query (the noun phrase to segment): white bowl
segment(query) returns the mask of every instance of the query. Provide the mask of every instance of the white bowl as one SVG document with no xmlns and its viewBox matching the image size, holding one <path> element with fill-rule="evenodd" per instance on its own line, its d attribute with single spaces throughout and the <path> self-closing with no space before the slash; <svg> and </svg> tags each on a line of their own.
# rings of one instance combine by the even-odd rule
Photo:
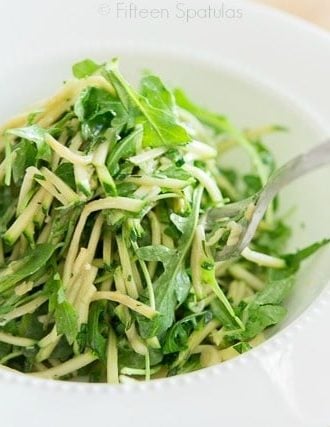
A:
<svg viewBox="0 0 330 427">
<path fill-rule="evenodd" d="M 280 164 L 330 135 L 330 126 L 326 120 L 330 107 L 325 101 L 328 82 L 325 73 L 330 67 L 330 40 L 326 35 L 291 18 L 245 2 L 235 2 L 244 12 L 241 22 L 193 21 L 185 24 L 173 16 L 166 22 L 123 21 L 114 17 L 107 8 L 74 0 L 68 5 L 62 0 L 42 11 L 43 18 L 39 21 L 32 12 L 44 3 L 34 0 L 33 6 L 22 10 L 15 29 L 25 35 L 23 39 L 9 26 L 0 28 L 2 38 L 10 36 L 10 46 L 4 46 L 4 62 L 0 72 L 1 81 L 7 82 L 1 90 L 0 120 L 4 120 L 39 98 L 50 95 L 70 73 L 71 63 L 87 56 L 103 60 L 118 54 L 122 59 L 122 70 L 135 82 L 144 68 L 151 69 L 162 76 L 170 85 L 181 86 L 198 102 L 229 116 L 239 125 L 251 127 L 272 123 L 288 126 L 291 132 L 275 135 L 267 139 Z M 183 426 L 212 425 L 218 422 L 228 426 L 297 426 L 320 427 L 330 420 L 330 410 L 325 402 L 329 395 L 326 378 L 330 373 L 329 363 L 330 349 L 326 324 L 330 324 L 329 247 L 307 262 L 299 275 L 295 289 L 287 303 L 289 314 L 285 322 L 269 334 L 274 336 L 256 349 L 230 362 L 192 374 L 144 384 L 117 386 L 78 384 L 47 381 L 0 371 L 0 406 L 3 425 L 13 427 L 27 421 L 34 426 L 44 425 L 81 426 L 108 421 L 118 426 L 179 423 Z M 329 168 L 302 179 L 282 193 L 282 212 L 297 207 L 290 218 L 295 232 L 290 245 L 292 250 L 330 235 L 330 215 L 327 209 L 330 201 L 330 172 Z M 64 16 L 67 20 L 66 26 L 56 27 L 52 23 Z M 204 7 L 202 2 L 191 1 L 188 6 Z M 8 4 L 8 23 L 14 11 Z M 301 42 L 292 50 L 293 38 Z M 153 43 L 144 41 L 152 34 Z M 260 39 L 262 28 L 268 29 Z M 174 7 L 170 1 L 166 8 Z"/>
</svg>

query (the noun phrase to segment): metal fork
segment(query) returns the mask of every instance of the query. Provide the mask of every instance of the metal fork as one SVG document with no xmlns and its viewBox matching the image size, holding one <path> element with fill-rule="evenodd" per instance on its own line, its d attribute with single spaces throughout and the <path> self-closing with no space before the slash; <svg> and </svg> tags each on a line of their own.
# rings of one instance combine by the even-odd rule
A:
<svg viewBox="0 0 330 427">
<path fill-rule="evenodd" d="M 216 222 L 225 218 L 231 219 L 238 216 L 242 216 L 240 223 L 242 230 L 236 245 L 230 246 L 226 245 L 216 256 L 217 261 L 224 261 L 229 259 L 238 257 L 241 253 L 250 243 L 255 233 L 260 222 L 264 216 L 268 207 L 276 195 L 286 186 L 295 180 L 309 173 L 314 170 L 330 163 L 330 140 L 313 148 L 309 151 L 294 158 L 285 164 L 274 173 L 262 190 L 251 197 L 238 202 L 229 204 L 219 208 L 210 209 L 207 213 L 207 223 L 209 227 Z M 250 208 L 255 209 L 248 219 L 244 214 Z"/>
</svg>

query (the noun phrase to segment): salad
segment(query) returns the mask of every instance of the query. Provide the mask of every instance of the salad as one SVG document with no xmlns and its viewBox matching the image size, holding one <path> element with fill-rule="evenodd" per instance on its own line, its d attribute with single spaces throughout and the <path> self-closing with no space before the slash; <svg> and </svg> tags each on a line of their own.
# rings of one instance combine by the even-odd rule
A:
<svg viewBox="0 0 330 427">
<path fill-rule="evenodd" d="M 169 90 L 157 76 L 148 73 L 143 76 L 137 91 L 123 77 L 115 59 L 105 65 L 86 60 L 73 65 L 74 78 L 66 82 L 57 94 L 29 112 L 15 117 L 0 128 L 0 366 L 44 378 L 96 382 L 120 383 L 172 376 L 220 363 L 247 351 L 264 340 L 264 331 L 283 320 L 286 314 L 285 300 L 291 289 L 302 261 L 329 241 L 324 241 L 289 255 L 283 254 L 291 229 L 277 214 L 278 199 L 270 206 L 249 248 L 238 258 L 222 261 L 217 259 L 218 250 L 236 243 L 241 231 L 238 222 L 224 217 L 212 223 L 205 221 L 208 210 L 254 195 L 264 186 L 276 168 L 273 156 L 261 139 L 268 134 L 284 130 L 278 126 L 241 131 L 228 118 L 208 111 L 192 102 L 181 89 Z M 250 159 L 251 167 L 249 173 L 222 165 L 224 154 L 233 148 L 241 150 Z"/>
</svg>

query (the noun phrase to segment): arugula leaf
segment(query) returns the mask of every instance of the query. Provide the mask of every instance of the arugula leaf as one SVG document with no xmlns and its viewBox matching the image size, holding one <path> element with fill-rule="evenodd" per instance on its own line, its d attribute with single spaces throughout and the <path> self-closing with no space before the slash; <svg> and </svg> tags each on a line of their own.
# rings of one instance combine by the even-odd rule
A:
<svg viewBox="0 0 330 427">
<path fill-rule="evenodd" d="M 54 314 L 57 333 L 59 335 L 65 335 L 69 344 L 72 344 L 76 338 L 78 333 L 78 316 L 75 309 L 67 299 L 62 281 L 58 273 L 57 273 L 46 283 L 45 292 L 49 298 L 49 311 Z"/>
<path fill-rule="evenodd" d="M 138 248 L 136 251 L 136 255 L 141 259 L 145 261 L 155 261 L 162 262 L 165 270 L 169 268 L 170 264 L 177 255 L 176 251 L 161 245 L 156 245 L 154 246 L 149 246 Z M 187 297 L 190 289 L 191 283 L 190 279 L 183 265 L 181 268 L 179 268 L 176 274 L 176 281 L 175 292 L 178 304 L 181 304 Z"/>
<path fill-rule="evenodd" d="M 62 336 L 59 341 L 59 342 L 53 351 L 50 356 L 50 358 L 54 359 L 58 359 L 63 362 L 70 358 L 72 355 L 72 347 L 68 342 L 65 336 Z"/>
<path fill-rule="evenodd" d="M 239 174 L 234 169 L 222 168 L 221 169 L 221 173 L 233 186 L 237 186 L 238 184 L 239 178 Z"/>
<path fill-rule="evenodd" d="M 106 302 L 102 301 L 97 301 L 92 304 L 89 313 L 87 328 L 87 343 L 92 350 L 96 353 L 101 360 L 105 361 L 106 357 L 106 352 L 107 340 L 104 336 L 104 331 L 108 337 L 108 328 L 104 322 L 104 316 L 107 304 Z"/>
<path fill-rule="evenodd" d="M 283 306 L 279 305 L 275 305 L 269 304 L 270 305 L 250 306 L 248 313 L 248 319 L 245 326 L 246 330 L 239 335 L 239 338 L 245 340 L 249 340 L 253 338 L 270 326 L 274 326 L 283 320 L 287 314 L 287 310 Z"/>
<path fill-rule="evenodd" d="M 288 277 L 296 273 L 299 269 L 302 262 L 308 258 L 313 255 L 320 249 L 330 243 L 330 239 L 325 239 L 315 243 L 307 247 L 300 250 L 293 254 L 284 255 L 283 258 L 286 262 L 287 268 L 283 269 L 275 270 L 274 269 L 270 270 L 270 280 L 277 280 Z"/>
<path fill-rule="evenodd" d="M 240 342 L 236 344 L 232 347 L 239 353 L 242 354 L 252 349 L 252 347 L 249 343 L 245 342 Z"/>
<path fill-rule="evenodd" d="M 74 172 L 73 165 L 70 163 L 61 163 L 57 168 L 55 172 L 56 175 L 64 181 L 67 185 L 74 190 L 76 189 Z"/>
<path fill-rule="evenodd" d="M 254 146 L 263 164 L 267 167 L 269 176 L 274 172 L 276 168 L 276 164 L 275 159 L 273 155 L 267 147 L 259 140 L 255 141 L 251 141 L 253 146 Z"/>
<path fill-rule="evenodd" d="M 152 75 L 147 75 L 142 78 L 140 85 L 140 92 L 143 97 L 145 97 L 154 108 L 161 109 L 172 113 L 175 107 L 175 100 L 173 95 L 164 85 L 160 78 L 156 76 Z"/>
<path fill-rule="evenodd" d="M 105 74 L 114 87 L 123 105 L 128 112 L 133 112 L 136 122 L 143 125 L 143 147 L 171 146 L 180 145 L 188 143 L 191 139 L 185 129 L 177 123 L 176 117 L 171 107 L 171 102 L 169 93 L 159 79 L 153 76 L 146 77 L 142 82 L 142 94 L 137 93 L 125 80 L 119 71 L 117 60 L 113 60 L 110 65 L 105 66 Z M 161 92 L 158 94 L 152 91 L 153 87 L 160 88 Z"/>
<path fill-rule="evenodd" d="M 184 266 L 183 266 L 179 269 L 178 269 L 176 277 L 175 292 L 177 303 L 180 305 L 185 301 L 189 293 L 191 286 L 191 280 Z"/>
<path fill-rule="evenodd" d="M 294 280 L 294 275 L 289 276 L 282 279 L 271 281 L 266 285 L 265 289 L 256 294 L 254 301 L 255 304 L 262 305 L 267 305 L 269 304 L 278 305 L 282 303 L 288 295 L 291 290 L 293 286 Z"/>
<path fill-rule="evenodd" d="M 73 235 L 75 226 L 80 215 L 82 210 L 82 205 L 74 205 L 69 207 L 61 208 L 54 209 L 53 220 L 50 235 L 48 241 L 56 245 L 60 241 L 62 242 L 61 247 L 61 254 L 64 253 L 70 243 L 72 235 Z"/>
<path fill-rule="evenodd" d="M 0 342 L 0 359 L 1 359 L 11 353 L 12 345 L 5 343 Z"/>
<path fill-rule="evenodd" d="M 18 326 L 18 332 L 19 336 L 21 336 L 37 340 L 41 339 L 44 335 L 44 330 L 43 325 L 38 319 L 38 315 L 35 313 L 31 314 L 26 314 L 22 317 Z"/>
<path fill-rule="evenodd" d="M 279 270 L 270 269 L 269 280 L 264 290 L 258 292 L 253 300 L 248 304 L 243 313 L 243 318 L 245 318 L 245 330 L 238 336 L 244 340 L 248 340 L 254 337 L 268 327 L 276 324 L 283 320 L 286 314 L 287 310 L 281 305 L 289 294 L 294 284 L 295 276 L 300 267 L 301 262 L 308 258 L 321 248 L 330 242 L 329 238 L 309 246 L 301 250 L 294 254 L 287 255 L 283 257 L 286 260 L 287 268 Z"/>
<path fill-rule="evenodd" d="M 118 172 L 120 168 L 120 160 L 134 155 L 143 135 L 143 130 L 141 126 L 137 126 L 131 133 L 121 140 L 117 141 L 115 146 L 111 152 L 107 160 L 107 167 L 111 176 L 115 176 Z"/>
<path fill-rule="evenodd" d="M 50 128 L 49 127 L 48 133 L 52 135 L 55 138 L 59 138 L 64 130 L 65 131 L 66 131 L 69 138 L 74 136 L 76 134 L 77 128 L 70 122 L 71 120 L 76 118 L 75 114 L 72 110 L 68 110 L 70 111 L 65 112 L 59 120 Z M 30 125 L 34 123 L 29 123 Z"/>
<path fill-rule="evenodd" d="M 235 318 L 232 313 L 230 313 L 228 309 L 226 304 L 221 300 L 218 298 L 214 300 L 213 300 L 210 305 L 215 318 L 219 320 L 223 326 L 227 331 L 236 331 L 240 326 Z"/>
<path fill-rule="evenodd" d="M 11 188 L 7 186 L 0 187 L 0 201 L 1 199 L 0 208 L 0 233 L 1 235 L 6 232 L 9 223 L 15 215 L 16 209 L 16 201 L 12 193 Z"/>
<path fill-rule="evenodd" d="M 170 220 L 181 233 L 184 233 L 184 231 L 189 221 L 189 217 L 184 217 L 173 213 L 171 214 L 170 215 Z"/>
<path fill-rule="evenodd" d="M 174 90 L 174 94 L 177 105 L 195 115 L 200 121 L 216 131 L 218 133 L 222 133 L 226 132 L 228 123 L 227 118 L 218 114 L 209 111 L 195 104 L 186 96 L 185 92 L 181 89 L 178 88 Z"/>
<path fill-rule="evenodd" d="M 164 170 L 162 170 L 162 175 L 164 175 L 169 178 L 179 179 L 183 180 L 187 180 L 191 179 L 191 175 L 185 171 L 185 170 L 180 167 L 173 165 Z"/>
<path fill-rule="evenodd" d="M 139 259 L 146 261 L 158 261 L 163 263 L 166 268 L 176 253 L 176 251 L 165 246 L 161 245 L 152 245 L 138 248 L 135 252 Z"/>
<path fill-rule="evenodd" d="M 193 372 L 202 368 L 202 366 L 200 362 L 200 355 L 198 354 L 193 354 L 193 355 L 189 357 L 189 358 L 185 363 L 180 365 L 173 368 L 169 371 L 169 376 L 176 375 L 180 375 Z"/>
<path fill-rule="evenodd" d="M 10 262 L 6 267 L 0 270 L 0 294 L 5 292 L 19 282 L 30 276 L 35 273 L 45 265 L 49 260 L 57 247 L 51 244 L 38 244 L 35 248 L 31 250 L 29 254 L 18 260 Z"/>
<path fill-rule="evenodd" d="M 13 179 L 16 184 L 22 181 L 24 177 L 25 172 L 27 168 L 36 164 L 37 156 L 37 150 L 35 146 L 25 139 L 22 139 L 16 146 L 13 152 L 15 153 L 15 160 L 12 166 Z"/>
<path fill-rule="evenodd" d="M 188 340 L 192 332 L 202 326 L 209 322 L 212 318 L 212 313 L 208 311 L 205 311 L 200 313 L 189 315 L 180 320 L 173 325 L 166 335 L 164 344 L 163 349 L 164 354 L 174 353 L 185 350 L 187 347 Z M 200 316 L 201 318 L 198 323 L 197 320 Z"/>
<path fill-rule="evenodd" d="M 31 294 L 17 295 L 16 292 L 12 292 L 9 290 L 1 297 L 0 302 L 0 325 L 4 321 L 5 325 L 7 322 L 6 320 L 1 318 L 1 315 L 5 314 L 16 308 L 21 305 L 29 302 L 35 298 L 42 295 L 43 290 L 38 290 Z M 47 275 L 49 271 L 49 265 L 46 264 L 36 272 L 28 277 L 28 281 L 35 282 L 39 281 L 43 277 Z"/>
<path fill-rule="evenodd" d="M 79 79 L 85 78 L 93 74 L 98 70 L 102 67 L 101 66 L 90 59 L 86 59 L 84 60 L 74 64 L 72 67 L 73 76 Z"/>
<path fill-rule="evenodd" d="M 243 180 L 246 186 L 245 196 L 248 197 L 255 195 L 257 192 L 261 190 L 262 186 L 262 184 L 259 176 L 251 174 L 246 174 L 248 175 L 244 175 Z"/>
<path fill-rule="evenodd" d="M 145 356 L 136 353 L 131 347 L 128 342 L 125 338 L 121 338 L 118 342 L 118 359 L 119 367 L 122 368 L 126 367 L 138 369 L 145 369 L 146 362 L 145 361 Z M 163 355 L 161 350 L 149 348 L 150 365 L 151 367 L 157 365 L 163 361 Z"/>
<path fill-rule="evenodd" d="M 272 255 L 280 255 L 288 240 L 292 235 L 291 228 L 286 225 L 282 220 L 274 221 L 274 226 L 270 229 L 265 230 L 261 233 L 253 240 L 253 244 L 255 245 L 257 250 Z"/>
<path fill-rule="evenodd" d="M 82 91 L 74 106 L 74 110 L 81 124 L 81 129 L 84 140 L 91 140 L 95 143 L 104 133 L 108 128 L 115 128 L 118 135 L 124 128 L 128 121 L 128 115 L 120 102 L 110 93 L 102 89 L 94 87 L 89 87 Z"/>
<path fill-rule="evenodd" d="M 69 344 L 73 343 L 78 333 L 77 318 L 78 317 L 76 312 L 72 305 L 66 300 L 63 300 L 61 303 L 59 302 L 54 313 L 55 317 L 56 327 L 58 334 L 64 334 L 67 339 Z"/>
<path fill-rule="evenodd" d="M 46 143 L 44 139 L 46 132 L 46 130 L 36 125 L 26 127 L 6 130 L 6 133 L 10 134 L 35 143 L 37 148 L 37 153 L 36 160 L 43 160 L 49 163 L 51 162 L 52 155 L 52 151 L 48 144 Z"/>
</svg>

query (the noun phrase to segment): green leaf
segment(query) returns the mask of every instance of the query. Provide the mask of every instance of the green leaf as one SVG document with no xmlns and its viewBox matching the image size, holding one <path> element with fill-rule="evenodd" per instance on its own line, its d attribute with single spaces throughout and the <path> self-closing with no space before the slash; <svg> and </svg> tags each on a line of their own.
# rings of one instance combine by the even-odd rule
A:
<svg viewBox="0 0 330 427">
<path fill-rule="evenodd" d="M 148 75 L 143 77 L 140 84 L 140 92 L 143 97 L 145 97 L 154 108 L 161 109 L 172 114 L 175 107 L 175 100 L 173 95 L 164 85 L 160 78 L 156 76 L 152 75 Z"/>
<path fill-rule="evenodd" d="M 0 233 L 1 235 L 7 231 L 8 225 L 14 216 L 16 211 L 16 200 L 13 195 L 10 187 L 6 186 L 2 186 L 0 189 L 0 202 L 1 200 L 0 207 Z"/>
<path fill-rule="evenodd" d="M 0 342 L 0 359 L 6 356 L 11 353 L 12 345 L 5 343 Z"/>
<path fill-rule="evenodd" d="M 271 229 L 263 230 L 263 232 L 258 235 L 257 239 L 252 240 L 255 246 L 258 251 L 267 253 L 271 255 L 280 255 L 288 241 L 292 233 L 290 228 L 281 220 L 275 222 L 273 227 Z"/>
<path fill-rule="evenodd" d="M 38 320 L 38 316 L 37 312 L 32 314 L 25 314 L 21 319 L 18 325 L 18 330 L 19 336 L 20 336 L 37 340 L 40 340 L 44 335 L 44 329 L 43 324 Z"/>
<path fill-rule="evenodd" d="M 45 292 L 49 297 L 49 311 L 54 314 L 56 328 L 58 335 L 65 335 L 69 344 L 72 344 L 76 338 L 78 333 L 78 316 L 75 309 L 67 299 L 62 281 L 58 273 L 48 280 L 45 288 Z"/>
<path fill-rule="evenodd" d="M 236 344 L 232 347 L 239 353 L 242 354 L 252 349 L 252 347 L 249 343 L 245 342 L 241 342 Z"/>
<path fill-rule="evenodd" d="M 72 163 L 61 163 L 57 168 L 55 172 L 55 174 L 65 182 L 68 186 L 74 190 L 76 189 L 75 183 L 75 179 L 73 165 Z"/>
<path fill-rule="evenodd" d="M 118 134 L 121 132 L 128 122 L 128 117 L 126 111 L 116 97 L 115 97 L 110 93 L 100 88 L 92 87 L 88 87 L 82 91 L 77 100 L 74 107 L 74 110 L 81 124 L 82 134 L 85 140 L 90 140 L 94 143 L 104 134 L 107 129 L 111 128 L 115 128 Z"/>
<path fill-rule="evenodd" d="M 67 132 L 67 136 L 70 137 L 75 135 L 76 131 L 76 129 L 74 125 L 72 126 L 71 120 L 76 118 L 76 117 L 74 113 L 70 108 L 70 110 L 63 114 L 61 118 L 49 128 L 48 132 L 56 139 L 60 138 L 61 134 L 65 131 Z"/>
<path fill-rule="evenodd" d="M 262 305 L 254 308 L 250 307 L 248 314 L 248 320 L 246 323 L 246 329 L 240 336 L 242 339 L 247 340 L 251 339 L 269 327 L 277 324 L 283 320 L 287 314 L 287 310 L 283 307 L 279 305 Z"/>
<path fill-rule="evenodd" d="M 291 267 L 299 268 L 301 262 L 305 260 L 316 253 L 317 251 L 330 243 L 330 239 L 323 239 L 322 241 L 318 242 L 315 243 L 307 247 L 300 250 L 294 254 L 287 255 L 284 257 L 288 265 L 293 266 Z"/>
<path fill-rule="evenodd" d="M 77 63 L 72 66 L 72 71 L 75 78 L 81 79 L 89 76 L 93 74 L 102 66 L 89 59 L 84 60 Z"/>
<path fill-rule="evenodd" d="M 36 160 L 43 160 L 49 163 L 51 162 L 52 155 L 52 151 L 44 139 L 46 132 L 46 130 L 36 125 L 31 126 L 7 130 L 6 133 L 10 134 L 35 143 L 37 148 L 37 153 Z"/>
<path fill-rule="evenodd" d="M 108 336 L 108 328 L 104 322 L 104 316 L 107 304 L 107 303 L 103 301 L 93 302 L 90 309 L 87 327 L 87 343 L 92 350 L 96 353 L 101 360 L 106 360 L 106 351 L 107 339 L 103 335 L 104 331 L 106 331 L 106 336 Z"/>
<path fill-rule="evenodd" d="M 261 306 L 270 304 L 275 305 L 279 305 L 283 302 L 290 292 L 293 286 L 294 282 L 294 276 L 290 276 L 285 278 L 270 282 L 266 285 L 265 289 L 256 294 L 256 296 L 253 303 Z"/>
<path fill-rule="evenodd" d="M 10 262 L 6 267 L 0 270 L 0 293 L 5 292 L 19 282 L 25 279 L 31 275 L 35 273 L 45 265 L 49 260 L 57 247 L 51 244 L 38 244 L 35 248 L 31 250 L 29 254 L 18 260 Z"/>
<path fill-rule="evenodd" d="M 118 196 L 127 197 L 127 196 L 131 196 L 134 191 L 136 191 L 138 187 L 136 184 L 123 182 L 116 185 Z"/>
<path fill-rule="evenodd" d="M 120 164 L 119 162 L 123 159 L 134 155 L 143 135 L 143 130 L 141 126 L 137 126 L 131 133 L 121 140 L 117 141 L 107 160 L 107 167 L 109 171 L 111 176 L 113 176 L 117 174 L 120 168 Z"/>
<path fill-rule="evenodd" d="M 171 214 L 170 215 L 170 219 L 177 229 L 182 233 L 184 233 L 185 229 L 186 228 L 189 221 L 189 217 L 184 217 L 173 213 Z"/>
<path fill-rule="evenodd" d="M 259 176 L 251 174 L 246 174 L 248 175 L 244 175 L 243 179 L 246 186 L 245 196 L 248 197 L 252 196 L 262 189 L 262 184 Z"/>
<path fill-rule="evenodd" d="M 61 255 L 66 249 L 71 241 L 72 236 L 74 232 L 75 226 L 81 213 L 83 207 L 80 205 L 75 205 L 67 207 L 61 208 L 57 208 L 54 213 L 52 223 L 50 235 L 48 241 L 53 242 L 55 244 L 59 241 L 61 241 Z"/>
<path fill-rule="evenodd" d="M 170 370 L 169 374 L 170 376 L 177 375 L 181 375 L 202 369 L 202 367 L 200 361 L 200 355 L 196 354 L 191 355 L 189 358 L 185 363 L 180 366 L 175 367 L 175 368 Z"/>
<path fill-rule="evenodd" d="M 174 94 L 177 105 L 193 114 L 203 123 L 213 129 L 218 133 L 222 133 L 226 132 L 228 124 L 226 117 L 220 115 L 209 111 L 195 104 L 188 98 L 183 90 L 178 88 L 174 92 Z"/>
<path fill-rule="evenodd" d="M 162 170 L 162 175 L 164 175 L 169 178 L 184 180 L 188 180 L 191 179 L 191 175 L 189 173 L 185 172 L 185 170 L 180 167 L 173 165 L 164 170 Z"/>
<path fill-rule="evenodd" d="M 259 155 L 260 158 L 265 167 L 267 167 L 268 171 L 269 176 L 270 175 L 275 171 L 276 167 L 276 163 L 273 155 L 269 149 L 260 141 L 259 140 L 257 141 L 252 141 L 252 143 L 256 150 Z"/>
<path fill-rule="evenodd" d="M 68 342 L 65 336 L 62 336 L 59 341 L 59 342 L 53 351 L 50 356 L 50 358 L 54 359 L 58 359 L 63 362 L 72 357 L 72 347 Z"/>
<path fill-rule="evenodd" d="M 185 350 L 187 347 L 188 340 L 193 331 L 204 325 L 212 319 L 212 313 L 207 311 L 196 314 L 188 315 L 174 324 L 171 328 L 166 334 L 165 341 L 163 346 L 163 350 L 164 354 L 174 353 Z M 198 318 L 201 318 L 198 323 L 197 320 Z"/>
<path fill-rule="evenodd" d="M 56 327 L 58 334 L 64 334 L 68 340 L 69 344 L 73 343 L 76 337 L 78 332 L 78 328 L 77 321 L 78 317 L 76 312 L 73 306 L 66 300 L 59 303 L 55 311 L 55 317 Z"/>
<path fill-rule="evenodd" d="M 316 253 L 317 251 L 330 243 L 330 239 L 324 239 L 298 251 L 295 253 L 282 256 L 282 257 L 286 262 L 287 268 L 278 270 L 270 270 L 270 280 L 277 280 L 282 278 L 286 278 L 296 273 L 299 269 L 302 262 Z"/>
<path fill-rule="evenodd" d="M 290 276 L 279 280 L 271 281 L 266 285 L 265 289 L 257 293 L 255 298 L 248 304 L 243 313 L 243 318 L 245 318 L 245 331 L 239 334 L 239 338 L 243 340 L 249 340 L 265 330 L 267 327 L 275 325 L 281 321 L 282 321 L 286 314 L 286 309 L 281 305 L 292 289 L 294 282 L 294 276 Z"/>
<path fill-rule="evenodd" d="M 128 112 L 133 112 L 136 122 L 143 125 L 143 147 L 171 146 L 180 145 L 188 143 L 191 139 L 185 129 L 177 123 L 176 116 L 172 108 L 169 92 L 167 90 L 157 77 L 149 76 L 142 80 L 142 94 L 137 93 L 125 80 L 119 71 L 117 60 L 113 60 L 110 65 L 105 67 L 107 77 L 114 87 L 123 105 Z M 154 87 L 160 88 L 160 93 L 153 93 Z"/>
<path fill-rule="evenodd" d="M 139 259 L 146 261 L 157 261 L 162 262 L 166 267 L 172 259 L 174 254 L 176 254 L 176 251 L 162 245 L 153 245 L 151 246 L 147 246 L 138 248 L 136 251 L 136 255 L 137 255 Z"/>
<path fill-rule="evenodd" d="M 221 173 L 233 186 L 237 186 L 239 179 L 239 175 L 237 171 L 233 169 L 229 169 L 221 168 Z"/>
<path fill-rule="evenodd" d="M 295 279 L 295 275 L 299 269 L 301 262 L 311 256 L 321 248 L 330 242 L 330 240 L 323 240 L 299 251 L 297 253 L 284 256 L 287 264 L 287 268 L 279 270 L 270 269 L 269 280 L 264 290 L 258 292 L 253 300 L 248 304 L 243 313 L 243 318 L 245 318 L 245 331 L 240 334 L 240 338 L 247 340 L 252 338 L 268 327 L 276 324 L 283 320 L 286 314 L 286 310 L 282 305 L 292 289 Z"/>
<path fill-rule="evenodd" d="M 145 357 L 141 355 L 136 353 L 131 347 L 128 342 L 125 338 L 121 338 L 118 342 L 118 362 L 120 368 L 126 367 L 138 369 L 144 369 L 146 365 Z M 162 362 L 163 355 L 161 350 L 149 348 L 150 365 L 151 367 L 157 365 Z"/>
<path fill-rule="evenodd" d="M 221 300 L 219 298 L 214 300 L 211 303 L 211 308 L 215 318 L 219 320 L 223 326 L 227 331 L 233 331 L 238 330 L 239 326 L 234 316 L 229 311 L 226 304 Z M 225 297 L 227 301 L 227 299 L 224 294 L 224 299 Z M 228 305 L 228 300 L 227 303 Z"/>
<path fill-rule="evenodd" d="M 23 139 L 16 145 L 14 150 L 15 156 L 15 160 L 12 167 L 13 179 L 16 184 L 22 181 L 24 177 L 27 168 L 36 164 L 37 156 L 37 151 L 36 147 L 27 140 Z"/>
<path fill-rule="evenodd" d="M 176 298 L 179 305 L 180 305 L 185 301 L 188 296 L 191 286 L 191 280 L 185 268 L 182 265 L 182 268 L 178 270 L 176 277 L 175 292 Z"/>
</svg>

